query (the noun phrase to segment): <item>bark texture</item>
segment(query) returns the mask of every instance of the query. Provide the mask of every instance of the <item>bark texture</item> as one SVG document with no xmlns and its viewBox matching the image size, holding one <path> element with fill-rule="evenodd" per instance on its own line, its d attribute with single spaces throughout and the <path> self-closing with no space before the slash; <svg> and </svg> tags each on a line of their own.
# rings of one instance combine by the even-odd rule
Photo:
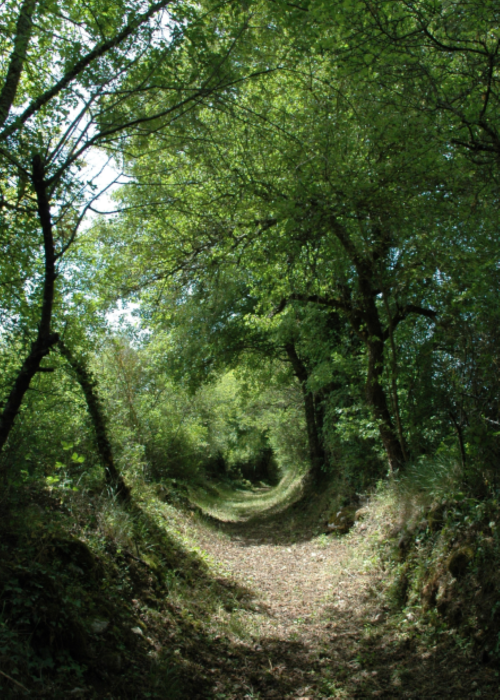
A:
<svg viewBox="0 0 500 700">
<path fill-rule="evenodd" d="M 49 199 L 48 199 L 44 165 L 39 155 L 34 155 L 33 162 L 32 181 L 36 196 L 38 214 L 43 234 L 44 263 L 44 279 L 40 319 L 36 338 L 32 344 L 28 355 L 23 362 L 6 402 L 0 417 L 0 452 L 6 443 L 17 416 L 24 397 L 34 376 L 40 369 L 40 365 L 42 360 L 59 340 L 57 333 L 51 332 L 51 326 L 56 275 L 56 259 L 54 247 L 53 230 Z"/>
<path fill-rule="evenodd" d="M 83 360 L 75 356 L 64 342 L 60 340 L 58 346 L 61 353 L 71 367 L 82 390 L 85 397 L 89 414 L 91 418 L 95 433 L 97 448 L 105 469 L 106 481 L 116 492 L 121 500 L 129 500 L 130 492 L 115 464 L 110 440 L 108 434 L 107 423 L 104 408 L 98 393 L 97 382 Z"/>
<path fill-rule="evenodd" d="M 284 347 L 293 368 L 294 373 L 300 383 L 303 396 L 309 449 L 312 475 L 315 482 L 320 482 L 324 476 L 325 473 L 322 468 L 325 462 L 325 456 L 322 444 L 320 432 L 317 419 L 315 403 L 313 394 L 307 387 L 308 372 L 303 362 L 298 355 L 294 343 L 289 343 Z"/>
</svg>

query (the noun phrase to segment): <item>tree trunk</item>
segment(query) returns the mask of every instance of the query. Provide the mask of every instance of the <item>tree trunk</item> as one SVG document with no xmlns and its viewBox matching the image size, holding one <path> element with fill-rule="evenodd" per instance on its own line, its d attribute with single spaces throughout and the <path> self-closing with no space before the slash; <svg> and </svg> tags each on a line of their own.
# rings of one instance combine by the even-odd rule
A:
<svg viewBox="0 0 500 700">
<path fill-rule="evenodd" d="M 373 272 L 370 266 L 365 263 L 358 262 L 359 285 L 363 300 L 362 316 L 364 320 L 366 329 L 363 333 L 368 352 L 368 365 L 367 380 L 365 390 L 367 402 L 371 408 L 378 423 L 379 431 L 389 462 L 389 468 L 391 473 L 399 469 L 405 462 L 404 451 L 394 429 L 392 418 L 388 406 L 386 394 L 382 384 L 382 378 L 384 367 L 384 340 L 385 336 L 376 302 L 374 289 L 372 284 Z"/>
<path fill-rule="evenodd" d="M 391 354 L 391 382 L 393 410 L 397 428 L 397 431 L 404 461 L 407 462 L 408 458 L 406 449 L 401 417 L 397 387 L 397 379 L 398 371 L 396 346 L 394 338 L 394 329 L 393 320 L 387 295 L 383 288 L 382 294 L 388 320 L 387 336 L 390 342 Z"/>
<path fill-rule="evenodd" d="M 325 474 L 322 468 L 325 462 L 325 457 L 316 419 L 316 411 L 313 394 L 308 390 L 307 385 L 308 373 L 304 364 L 298 355 L 293 342 L 284 346 L 293 368 L 295 374 L 300 383 L 303 395 L 309 449 L 312 475 L 316 483 L 321 481 Z"/>
<path fill-rule="evenodd" d="M 60 339 L 59 344 L 60 351 L 73 370 L 85 397 L 88 409 L 93 425 L 96 438 L 97 448 L 105 469 L 106 482 L 115 490 L 118 497 L 122 500 L 129 500 L 130 492 L 115 464 L 110 440 L 108 436 L 107 423 L 103 406 L 98 393 L 96 381 L 82 359 L 76 358 L 64 342 Z"/>
<path fill-rule="evenodd" d="M 402 448 L 394 430 L 385 392 L 381 384 L 381 380 L 384 364 L 384 341 L 372 336 L 367 342 L 368 352 L 368 373 L 365 391 L 367 402 L 372 409 L 378 424 L 381 437 L 389 462 L 390 471 L 393 472 L 401 467 L 405 463 Z"/>
<path fill-rule="evenodd" d="M 13 49 L 10 58 L 6 77 L 2 88 L 0 92 L 0 129 L 5 124 L 15 99 L 21 75 L 25 62 L 28 48 L 31 37 L 33 24 L 32 19 L 37 4 L 37 0 L 24 0 L 20 9 L 15 32 Z"/>
<path fill-rule="evenodd" d="M 36 338 L 32 344 L 30 351 L 23 363 L 8 397 L 0 417 L 0 452 L 6 443 L 23 400 L 33 378 L 40 368 L 41 361 L 58 341 L 58 335 L 51 332 L 51 326 L 56 275 L 54 242 L 50 206 L 45 179 L 44 165 L 38 153 L 33 159 L 32 181 L 36 196 L 38 213 L 42 229 L 45 263 L 43 292 L 41 314 Z"/>
<path fill-rule="evenodd" d="M 376 302 L 378 292 L 376 261 L 388 254 L 390 246 L 390 235 L 385 235 L 375 226 L 372 231 L 378 238 L 378 246 L 374 249 L 371 257 L 364 257 L 357 249 L 345 227 L 332 217 L 331 222 L 333 231 L 355 268 L 358 276 L 358 284 L 361 295 L 361 305 L 357 308 L 352 304 L 350 293 L 344 294 L 339 306 L 346 311 L 351 323 L 358 334 L 366 344 L 368 351 L 368 372 L 365 390 L 367 403 L 371 408 L 378 423 L 381 437 L 389 462 L 390 471 L 392 472 L 404 464 L 404 451 L 394 429 L 384 389 L 381 383 L 384 365 L 384 334 Z"/>
</svg>

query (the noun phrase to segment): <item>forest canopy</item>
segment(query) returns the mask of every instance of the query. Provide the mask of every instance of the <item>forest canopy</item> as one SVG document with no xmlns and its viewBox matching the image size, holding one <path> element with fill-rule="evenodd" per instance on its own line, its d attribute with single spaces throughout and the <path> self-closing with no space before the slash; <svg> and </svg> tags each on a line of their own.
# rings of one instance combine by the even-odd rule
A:
<svg viewBox="0 0 500 700">
<path fill-rule="evenodd" d="M 51 479 L 64 444 L 75 444 L 125 498 L 134 468 L 150 478 L 194 478 L 198 473 L 267 474 L 271 480 L 291 463 L 307 462 L 314 482 L 335 476 L 359 488 L 439 454 L 458 466 L 462 479 L 479 494 L 496 483 L 500 444 L 498 166 L 500 155 L 500 12 L 494 2 L 303 2 L 190 3 L 173 0 L 138 3 L 98 0 L 84 3 L 25 0 L 1 5 L 0 148 L 0 320 L 0 443 L 3 478 L 16 482 L 22 473 Z M 116 323 L 119 307 L 136 320 Z"/>
<path fill-rule="evenodd" d="M 193 700 L 266 698 L 467 697 L 497 698 L 500 645 L 500 234 L 500 2 L 484 0 L 3 0 L 0 4 L 0 697 Z"/>
</svg>

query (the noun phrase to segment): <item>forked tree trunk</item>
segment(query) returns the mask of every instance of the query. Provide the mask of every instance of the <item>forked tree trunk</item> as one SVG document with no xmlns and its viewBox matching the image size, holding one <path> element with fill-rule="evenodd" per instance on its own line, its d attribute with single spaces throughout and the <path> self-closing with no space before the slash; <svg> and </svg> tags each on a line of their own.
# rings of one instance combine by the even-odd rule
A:
<svg viewBox="0 0 500 700">
<path fill-rule="evenodd" d="M 54 247 L 53 232 L 49 198 L 48 200 L 44 165 L 38 153 L 33 159 L 32 181 L 36 196 L 38 214 L 43 234 L 43 243 L 45 263 L 44 268 L 44 279 L 41 312 L 36 338 L 32 344 L 28 355 L 23 362 L 3 409 L 0 419 L 0 452 L 5 446 L 25 395 L 35 374 L 40 370 L 41 361 L 58 341 L 58 335 L 51 332 L 51 326 L 56 275 L 56 259 Z"/>
<path fill-rule="evenodd" d="M 382 382 L 382 377 L 384 366 L 384 332 L 376 302 L 378 287 L 375 260 L 388 252 L 388 239 L 374 227 L 374 233 L 379 235 L 379 249 L 374 251 L 372 258 L 365 257 L 359 253 L 346 228 L 333 217 L 331 220 L 332 230 L 347 254 L 357 273 L 360 296 L 358 309 L 353 305 L 350 295 L 344 296 L 340 305 L 346 312 L 355 330 L 365 343 L 368 351 L 368 370 L 365 391 L 367 403 L 371 409 L 378 424 L 380 435 L 388 458 L 390 471 L 393 472 L 401 467 L 405 462 L 403 449 L 395 431 Z"/>
<path fill-rule="evenodd" d="M 120 500 L 128 500 L 130 496 L 130 491 L 118 470 L 114 461 L 111 443 L 109 439 L 105 411 L 98 393 L 96 380 L 82 359 L 76 357 L 61 339 L 58 346 L 61 353 L 72 368 L 85 397 L 89 414 L 91 418 L 95 433 L 97 448 L 105 470 L 106 481 L 115 491 Z"/>
<path fill-rule="evenodd" d="M 316 416 L 316 409 L 312 392 L 308 390 L 307 385 L 308 373 L 304 364 L 298 355 L 293 343 L 289 343 L 284 347 L 291 363 L 295 374 L 300 383 L 303 396 L 311 467 L 311 473 L 313 478 L 316 483 L 320 482 L 324 477 L 325 473 L 322 468 L 325 462 L 325 456 L 318 427 Z"/>
</svg>

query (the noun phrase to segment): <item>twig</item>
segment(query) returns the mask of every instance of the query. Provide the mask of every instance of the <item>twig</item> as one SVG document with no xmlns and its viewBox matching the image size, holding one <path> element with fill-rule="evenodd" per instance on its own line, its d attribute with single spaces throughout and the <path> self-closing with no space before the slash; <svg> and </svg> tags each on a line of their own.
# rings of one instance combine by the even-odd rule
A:
<svg viewBox="0 0 500 700">
<path fill-rule="evenodd" d="M 12 682 L 16 685 L 22 688 L 26 693 L 30 694 L 30 691 L 23 685 L 19 682 L 14 679 L 4 672 L 0 670 L 0 674 Z"/>
</svg>

